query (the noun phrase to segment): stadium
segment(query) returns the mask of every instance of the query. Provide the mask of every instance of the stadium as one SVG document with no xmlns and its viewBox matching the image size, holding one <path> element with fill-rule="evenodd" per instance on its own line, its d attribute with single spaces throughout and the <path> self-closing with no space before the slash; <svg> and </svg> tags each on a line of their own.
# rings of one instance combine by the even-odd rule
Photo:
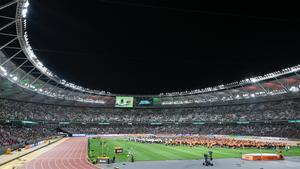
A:
<svg viewBox="0 0 300 169">
<path fill-rule="evenodd" d="M 187 168 L 191 169 L 202 168 L 265 168 L 292 169 L 300 167 L 300 66 L 296 62 L 292 65 L 283 69 L 224 84 L 215 84 L 215 86 L 176 92 L 162 92 L 158 94 L 116 94 L 112 92 L 90 89 L 68 81 L 57 75 L 40 60 L 40 55 L 36 55 L 36 49 L 31 46 L 28 25 L 33 20 L 27 17 L 31 3 L 27 0 L 0 0 L 0 7 L 0 168 L 7 169 L 95 169 L 99 168 L 108 169 L 167 169 L 171 168 L 178 169 Z M 156 7 L 144 4 L 142 7 L 164 10 L 182 11 L 177 8 Z M 138 6 L 129 2 L 128 6 Z"/>
</svg>

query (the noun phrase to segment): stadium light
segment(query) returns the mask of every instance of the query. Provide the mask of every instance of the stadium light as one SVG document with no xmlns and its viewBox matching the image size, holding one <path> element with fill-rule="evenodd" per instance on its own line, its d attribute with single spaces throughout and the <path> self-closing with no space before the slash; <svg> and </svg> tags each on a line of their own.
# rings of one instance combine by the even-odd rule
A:
<svg viewBox="0 0 300 169">
<path fill-rule="evenodd" d="M 250 80 L 252 83 L 256 83 L 258 81 L 257 78 L 250 78 Z"/>
<path fill-rule="evenodd" d="M 295 86 L 291 86 L 293 87 L 290 87 L 289 91 L 294 92 L 298 92 L 299 90 L 299 88 Z"/>
<path fill-rule="evenodd" d="M 23 9 L 22 10 L 22 14 L 23 18 L 26 18 L 28 10 L 27 8 Z"/>
<path fill-rule="evenodd" d="M 27 8 L 29 7 L 29 1 L 28 0 L 24 3 L 24 7 Z"/>
<path fill-rule="evenodd" d="M 7 76 L 7 71 L 4 67 L 0 66 L 0 68 L 1 72 L 0 72 L 2 76 L 5 76 L 3 77 Z"/>
<path fill-rule="evenodd" d="M 22 13 L 22 17 L 25 18 L 26 18 L 28 12 L 29 2 L 28 0 L 25 0 L 27 1 L 23 4 Z"/>
<path fill-rule="evenodd" d="M 13 76 L 12 78 L 15 82 L 16 80 L 17 82 L 18 78 L 17 76 Z"/>
</svg>

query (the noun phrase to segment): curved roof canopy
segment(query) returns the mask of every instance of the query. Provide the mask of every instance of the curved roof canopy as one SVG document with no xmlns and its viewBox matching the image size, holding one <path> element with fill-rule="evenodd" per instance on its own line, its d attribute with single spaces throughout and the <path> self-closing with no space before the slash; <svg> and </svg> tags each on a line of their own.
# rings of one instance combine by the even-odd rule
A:
<svg viewBox="0 0 300 169">
<path fill-rule="evenodd" d="M 57 104 L 73 105 L 73 104 L 110 107 L 114 105 L 116 95 L 109 92 L 94 90 L 82 87 L 67 81 L 53 73 L 41 62 L 35 54 L 29 42 L 30 38 L 27 33 L 26 26 L 27 22 L 26 18 L 29 4 L 29 0 L 2 0 L 0 6 L 0 17 L 1 21 L 0 30 L 0 74 L 1 78 L 0 85 L 0 98 L 6 98 L 24 100 L 46 103 Z M 254 77 L 227 84 L 223 84 L 211 87 L 189 91 L 185 91 L 170 93 L 162 93 L 159 95 L 135 95 L 135 97 L 148 98 L 161 98 L 160 106 L 193 105 L 221 103 L 227 102 L 246 101 L 252 98 L 269 99 L 289 96 L 298 98 L 300 85 L 300 64 L 283 70 L 256 77 Z"/>
</svg>

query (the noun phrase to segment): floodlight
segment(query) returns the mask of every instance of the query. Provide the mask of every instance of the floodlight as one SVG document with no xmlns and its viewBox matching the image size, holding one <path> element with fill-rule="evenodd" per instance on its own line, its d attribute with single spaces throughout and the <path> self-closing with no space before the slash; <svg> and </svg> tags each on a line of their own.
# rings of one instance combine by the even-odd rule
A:
<svg viewBox="0 0 300 169">
<path fill-rule="evenodd" d="M 7 71 L 4 67 L 0 66 L 1 73 L 3 76 L 7 76 Z"/>
<path fill-rule="evenodd" d="M 24 8 L 26 9 L 22 9 L 22 14 L 23 18 L 26 18 L 28 10 L 29 9 Z"/>
<path fill-rule="evenodd" d="M 29 4 L 29 1 L 27 0 L 24 4 L 24 8 L 28 8 Z"/>
<path fill-rule="evenodd" d="M 289 90 L 292 92 L 298 92 L 299 90 L 299 88 L 295 86 L 292 86 L 292 88 L 291 86 Z"/>
<path fill-rule="evenodd" d="M 250 78 L 250 80 L 252 83 L 256 83 L 258 80 L 255 78 Z"/>
<path fill-rule="evenodd" d="M 17 76 L 13 76 L 12 78 L 15 82 L 16 80 L 17 82 L 18 78 Z"/>
</svg>

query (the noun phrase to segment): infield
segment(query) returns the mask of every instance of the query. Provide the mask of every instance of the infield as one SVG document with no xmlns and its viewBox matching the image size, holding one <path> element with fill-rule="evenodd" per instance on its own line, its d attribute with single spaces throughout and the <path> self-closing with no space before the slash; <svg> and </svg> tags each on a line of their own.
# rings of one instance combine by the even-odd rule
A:
<svg viewBox="0 0 300 169">
<path fill-rule="evenodd" d="M 89 157 L 93 160 L 102 155 L 106 155 L 111 158 L 115 155 L 117 161 L 118 162 L 123 162 L 130 161 L 129 153 L 133 153 L 135 161 L 150 161 L 173 160 L 193 160 L 203 158 L 203 154 L 208 152 L 209 150 L 213 150 L 213 158 L 241 158 L 242 154 L 255 153 L 277 153 L 276 149 L 267 149 L 247 148 L 241 149 L 243 148 L 214 148 L 210 149 L 206 147 L 202 146 L 193 147 L 185 146 L 167 146 L 163 144 L 156 144 L 140 143 L 128 141 L 124 139 L 90 139 L 89 152 Z M 300 156 L 300 147 L 293 147 L 289 151 L 285 151 L 282 153 L 286 156 Z M 125 151 L 121 154 L 114 155 L 114 148 L 116 147 L 122 147 Z"/>
</svg>

